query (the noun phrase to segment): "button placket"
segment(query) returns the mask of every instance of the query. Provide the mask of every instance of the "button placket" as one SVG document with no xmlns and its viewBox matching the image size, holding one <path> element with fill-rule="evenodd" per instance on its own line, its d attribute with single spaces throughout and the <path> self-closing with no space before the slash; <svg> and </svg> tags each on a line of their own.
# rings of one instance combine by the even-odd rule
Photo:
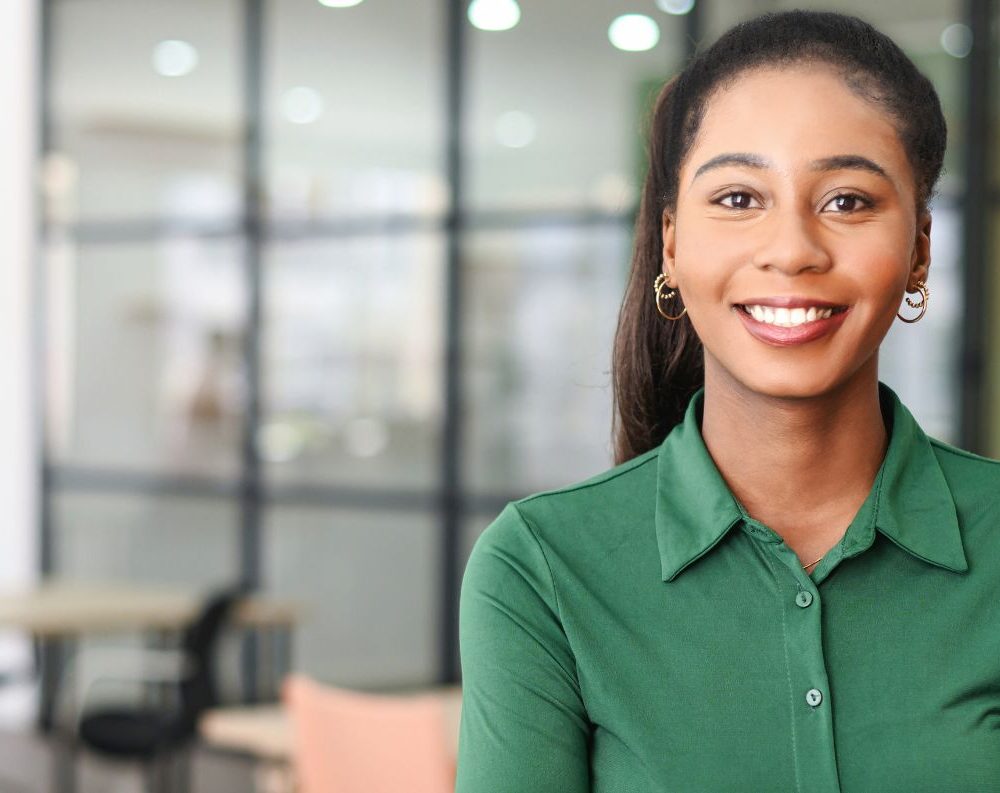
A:
<svg viewBox="0 0 1000 793">
<path fill-rule="evenodd" d="M 799 779 L 811 779 L 810 792 L 834 793 L 840 790 L 833 730 L 833 717 L 823 644 L 822 625 L 822 599 L 818 588 L 802 569 L 797 558 L 786 545 L 775 546 L 776 556 L 782 563 L 774 567 L 791 575 L 795 588 L 790 591 L 785 582 L 780 599 L 784 617 L 786 652 L 792 701 L 791 724 L 797 749 L 795 754 Z"/>
</svg>

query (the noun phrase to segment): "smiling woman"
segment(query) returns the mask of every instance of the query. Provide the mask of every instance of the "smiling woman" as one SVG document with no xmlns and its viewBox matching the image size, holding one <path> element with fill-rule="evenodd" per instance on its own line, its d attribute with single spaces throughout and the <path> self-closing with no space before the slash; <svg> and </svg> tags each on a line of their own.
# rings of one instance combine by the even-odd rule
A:
<svg viewBox="0 0 1000 793">
<path fill-rule="evenodd" d="M 878 349 L 895 318 L 911 321 L 928 310 L 931 222 L 927 204 L 941 171 L 947 133 L 935 90 L 891 40 L 857 18 L 827 13 L 794 12 L 763 16 L 732 29 L 662 89 L 652 121 L 649 168 L 615 344 L 616 466 L 592 479 L 512 502 L 479 538 L 466 569 L 461 604 L 463 703 L 458 793 L 625 791 L 989 791 L 1000 776 L 1000 615 L 992 605 L 1000 575 L 1000 465 L 929 438 L 878 373 Z"/>
<path fill-rule="evenodd" d="M 663 264 L 668 283 L 676 279 L 705 352 L 705 380 L 727 377 L 733 385 L 780 397 L 817 396 L 864 379 L 872 418 L 876 419 L 876 350 L 893 319 L 904 288 L 927 276 L 930 219 L 893 117 L 854 90 L 829 66 L 803 64 L 753 70 L 716 94 L 705 113 L 701 128 L 679 172 L 677 201 L 662 214 Z M 831 316 L 792 324 L 788 309 L 835 308 Z M 735 145 L 753 150 L 750 154 L 727 152 Z"/>
</svg>

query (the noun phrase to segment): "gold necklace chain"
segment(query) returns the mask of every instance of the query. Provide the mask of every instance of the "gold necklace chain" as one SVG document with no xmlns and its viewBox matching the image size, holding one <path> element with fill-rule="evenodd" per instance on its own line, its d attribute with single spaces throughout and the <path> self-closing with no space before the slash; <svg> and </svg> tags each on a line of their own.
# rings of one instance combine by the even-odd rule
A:
<svg viewBox="0 0 1000 793">
<path fill-rule="evenodd" d="M 822 560 L 823 556 L 821 556 L 813 562 L 810 563 L 803 566 L 803 569 L 806 569 L 811 566 Z"/>
</svg>

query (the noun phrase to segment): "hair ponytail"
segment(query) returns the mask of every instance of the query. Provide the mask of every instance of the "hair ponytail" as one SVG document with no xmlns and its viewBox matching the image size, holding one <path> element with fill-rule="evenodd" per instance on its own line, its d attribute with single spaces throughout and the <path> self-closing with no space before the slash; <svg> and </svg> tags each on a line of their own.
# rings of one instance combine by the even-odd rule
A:
<svg viewBox="0 0 1000 793">
<path fill-rule="evenodd" d="M 633 245 L 632 264 L 621 308 L 613 345 L 612 376 L 614 406 L 613 441 L 615 465 L 628 460 L 658 445 L 673 426 L 681 421 L 689 399 L 703 383 L 702 344 L 686 314 L 676 321 L 665 320 L 657 311 L 652 286 L 662 267 L 662 212 L 670 205 L 669 162 L 667 139 L 676 135 L 656 135 L 655 130 L 674 131 L 679 125 L 675 115 L 675 96 L 678 86 L 678 77 L 663 86 L 655 102 L 648 148 L 650 164 L 641 200 Z"/>
</svg>

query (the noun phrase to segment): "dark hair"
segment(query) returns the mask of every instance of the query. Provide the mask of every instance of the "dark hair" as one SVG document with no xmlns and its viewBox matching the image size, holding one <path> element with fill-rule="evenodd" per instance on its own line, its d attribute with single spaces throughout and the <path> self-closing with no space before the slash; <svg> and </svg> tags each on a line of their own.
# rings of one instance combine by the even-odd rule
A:
<svg viewBox="0 0 1000 793">
<path fill-rule="evenodd" d="M 616 465 L 657 446 L 681 419 L 691 397 L 704 383 L 702 344 L 687 316 L 668 322 L 656 310 L 652 284 L 662 267 L 662 212 L 676 208 L 679 169 L 696 136 L 707 105 L 713 94 L 754 68 L 816 63 L 835 67 L 852 91 L 883 108 L 893 120 L 913 170 L 917 192 L 917 212 L 925 210 L 941 172 L 946 141 L 946 128 L 938 97 L 930 82 L 892 40 L 859 18 L 830 12 L 789 11 L 762 15 L 733 27 L 704 52 L 691 59 L 682 72 L 664 85 L 653 108 L 648 145 L 649 165 L 636 224 L 630 275 L 622 303 L 613 348 L 612 375 L 614 399 L 613 446 Z"/>
</svg>

